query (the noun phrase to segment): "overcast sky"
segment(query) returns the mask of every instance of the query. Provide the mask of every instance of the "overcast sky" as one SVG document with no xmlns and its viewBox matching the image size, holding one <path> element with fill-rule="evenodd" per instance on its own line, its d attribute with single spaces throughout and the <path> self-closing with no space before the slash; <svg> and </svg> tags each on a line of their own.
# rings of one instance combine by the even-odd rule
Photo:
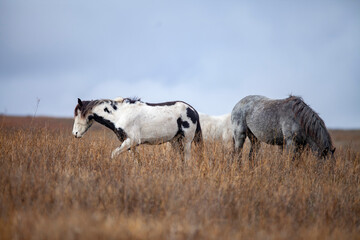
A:
<svg viewBox="0 0 360 240">
<path fill-rule="evenodd" d="M 324 120 L 329 128 L 360 128 L 360 1 L 355 0 L 293 1 L 214 1 L 210 0 L 170 1 L 145 1 L 33 0 L 0 0 L 0 113 L 10 115 L 37 115 L 72 117 L 78 96 L 84 100 L 136 96 L 147 102 L 157 102 L 173 100 L 183 100 L 191 104 L 200 112 L 215 115 L 229 113 L 240 99 L 250 94 L 259 94 L 274 98 L 284 98 L 291 94 L 301 96 Z"/>
</svg>

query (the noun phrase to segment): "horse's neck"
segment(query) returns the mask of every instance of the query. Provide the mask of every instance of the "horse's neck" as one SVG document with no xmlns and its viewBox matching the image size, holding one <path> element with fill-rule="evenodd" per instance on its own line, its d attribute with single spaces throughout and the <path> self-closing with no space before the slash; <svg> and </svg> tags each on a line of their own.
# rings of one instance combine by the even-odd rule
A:
<svg viewBox="0 0 360 240">
<path fill-rule="evenodd" d="M 305 103 L 301 100 L 299 104 L 297 104 L 298 112 L 295 108 L 295 115 L 298 115 L 300 122 L 300 124 L 308 135 L 308 138 L 311 138 L 313 142 L 310 144 L 312 148 L 316 147 L 322 150 L 327 147 L 332 147 L 332 143 L 330 135 L 326 128 L 326 127 L 323 121 L 317 113 Z M 293 105 L 291 106 L 294 112 Z M 310 122 L 306 122 L 306 120 Z"/>
<path fill-rule="evenodd" d="M 117 118 L 117 112 L 119 112 L 119 108 L 118 107 L 116 111 L 110 104 L 104 104 L 94 108 L 92 112 L 95 116 L 96 115 L 104 120 L 109 121 L 113 123 L 115 123 Z M 100 122 L 97 120 L 100 118 L 95 118 L 95 120 L 99 122 L 99 123 L 104 124 L 104 123 L 100 121 Z"/>
<path fill-rule="evenodd" d="M 142 105 L 126 104 L 120 104 L 116 105 L 116 109 L 115 109 L 110 105 L 112 104 L 103 104 L 105 105 L 98 106 L 94 108 L 93 113 L 98 115 L 105 119 L 114 123 L 115 123 L 122 119 L 122 120 L 126 119 L 126 121 L 131 121 L 139 114 L 135 114 L 138 113 L 143 108 Z"/>
<path fill-rule="evenodd" d="M 324 125 L 319 124 L 320 126 L 318 130 L 318 133 L 316 134 L 318 138 L 316 142 L 320 150 L 322 151 L 326 148 L 328 147 L 329 149 L 333 148 L 333 146 L 332 142 L 331 137 L 328 131 Z"/>
</svg>

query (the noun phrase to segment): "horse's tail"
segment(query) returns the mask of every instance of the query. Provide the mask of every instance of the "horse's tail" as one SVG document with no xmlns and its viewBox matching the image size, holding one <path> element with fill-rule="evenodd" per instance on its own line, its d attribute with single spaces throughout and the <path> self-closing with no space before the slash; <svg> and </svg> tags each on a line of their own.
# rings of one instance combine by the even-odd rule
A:
<svg viewBox="0 0 360 240">
<path fill-rule="evenodd" d="M 204 158 L 204 144 L 203 140 L 202 131 L 199 118 L 198 117 L 197 124 L 195 132 L 195 135 L 193 140 L 195 144 L 197 151 L 199 155 L 198 154 L 199 158 L 200 156 L 199 163 L 203 162 Z"/>
<path fill-rule="evenodd" d="M 195 144 L 199 145 L 201 144 L 202 146 L 203 142 L 203 139 L 201 127 L 200 122 L 200 120 L 198 119 L 195 133 L 194 140 Z"/>
<path fill-rule="evenodd" d="M 324 122 L 317 113 L 299 97 L 291 96 L 290 95 L 289 100 L 293 102 L 292 109 L 295 115 L 295 117 L 299 122 L 300 126 L 302 127 L 306 134 L 306 135 L 311 137 L 321 149 L 321 151 L 331 151 L 334 149 L 330 135 L 326 127 Z"/>
</svg>

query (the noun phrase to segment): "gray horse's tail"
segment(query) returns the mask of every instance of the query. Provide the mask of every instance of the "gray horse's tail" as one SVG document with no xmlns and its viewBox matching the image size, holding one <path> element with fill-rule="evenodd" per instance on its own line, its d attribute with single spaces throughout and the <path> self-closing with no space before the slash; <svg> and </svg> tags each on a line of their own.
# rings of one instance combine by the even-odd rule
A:
<svg viewBox="0 0 360 240">
<path fill-rule="evenodd" d="M 324 122 L 316 112 L 309 106 L 305 103 L 301 97 L 291 96 L 288 99 L 288 101 L 292 102 L 292 109 L 298 122 L 305 132 L 307 136 L 310 136 L 316 143 L 319 147 L 321 151 L 331 151 L 334 149 L 332 141 L 329 132 L 328 132 Z"/>
</svg>

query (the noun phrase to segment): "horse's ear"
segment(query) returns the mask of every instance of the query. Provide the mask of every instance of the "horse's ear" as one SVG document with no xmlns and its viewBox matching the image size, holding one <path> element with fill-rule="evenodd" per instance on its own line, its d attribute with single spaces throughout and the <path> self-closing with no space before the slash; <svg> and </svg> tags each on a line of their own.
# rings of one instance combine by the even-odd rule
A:
<svg viewBox="0 0 360 240">
<path fill-rule="evenodd" d="M 336 153 L 335 152 L 336 148 L 334 148 L 331 150 L 332 154 Z"/>
<path fill-rule="evenodd" d="M 83 104 L 80 98 L 78 98 L 78 103 L 81 108 L 83 105 Z"/>
</svg>

